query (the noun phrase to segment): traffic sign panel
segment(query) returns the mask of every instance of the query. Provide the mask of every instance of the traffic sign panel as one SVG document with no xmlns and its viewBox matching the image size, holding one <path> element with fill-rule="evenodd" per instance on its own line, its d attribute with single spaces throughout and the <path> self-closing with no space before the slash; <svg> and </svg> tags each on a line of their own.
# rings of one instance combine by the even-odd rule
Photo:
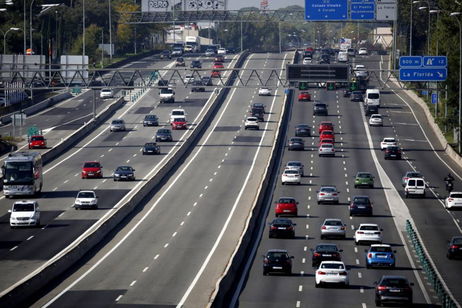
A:
<svg viewBox="0 0 462 308">
<path fill-rule="evenodd" d="M 423 59 L 423 66 L 426 67 L 447 67 L 447 57 L 445 56 L 424 56 Z"/>
<path fill-rule="evenodd" d="M 434 104 L 438 104 L 438 94 L 436 93 L 432 93 L 431 98 L 431 103 Z"/>
<path fill-rule="evenodd" d="M 399 66 L 402 67 L 421 67 L 422 65 L 422 57 L 420 56 L 401 56 L 399 59 Z"/>
<path fill-rule="evenodd" d="M 375 5 L 376 4 L 368 2 L 370 3 L 363 1 L 365 2 L 358 2 L 354 3 L 352 2 L 350 6 L 350 18 L 356 20 L 361 20 L 374 19 L 375 17 Z"/>
<path fill-rule="evenodd" d="M 376 8 L 376 20 L 379 21 L 393 20 L 397 20 L 397 4 L 396 0 L 377 0 Z"/>
<path fill-rule="evenodd" d="M 400 81 L 445 81 L 447 77 L 447 68 L 402 68 L 399 70 L 400 76 Z"/>
<path fill-rule="evenodd" d="M 348 0 L 305 0 L 305 19 L 313 21 L 338 20 L 347 20 L 348 10 Z"/>
</svg>

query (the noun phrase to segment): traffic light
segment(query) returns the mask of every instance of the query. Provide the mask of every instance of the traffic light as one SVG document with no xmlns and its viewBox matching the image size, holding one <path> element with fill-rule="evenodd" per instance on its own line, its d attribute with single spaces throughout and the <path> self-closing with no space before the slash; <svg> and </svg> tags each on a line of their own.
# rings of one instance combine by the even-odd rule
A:
<svg viewBox="0 0 462 308">
<path fill-rule="evenodd" d="M 326 85 L 326 89 L 329 90 L 335 90 L 336 88 L 336 83 L 334 82 L 327 82 Z"/>
<path fill-rule="evenodd" d="M 308 88 L 308 83 L 306 82 L 299 82 L 299 90 L 307 90 Z"/>
<path fill-rule="evenodd" d="M 356 82 L 351 82 L 349 86 L 350 91 L 354 91 L 358 89 L 358 83 Z"/>
</svg>

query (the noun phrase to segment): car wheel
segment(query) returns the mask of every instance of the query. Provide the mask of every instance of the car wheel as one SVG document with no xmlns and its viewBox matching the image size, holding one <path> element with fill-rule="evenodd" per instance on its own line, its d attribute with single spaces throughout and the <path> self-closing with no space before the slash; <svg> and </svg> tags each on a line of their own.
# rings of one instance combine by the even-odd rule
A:
<svg viewBox="0 0 462 308">
<path fill-rule="evenodd" d="M 37 227 L 37 228 L 41 226 L 40 220 L 39 219 L 36 223 L 35 227 Z"/>
<path fill-rule="evenodd" d="M 325 238 L 324 235 L 321 234 L 320 237 L 321 241 L 322 240 Z"/>
<path fill-rule="evenodd" d="M 263 272 L 264 277 L 265 276 L 268 275 L 268 271 L 264 269 Z"/>
<path fill-rule="evenodd" d="M 447 257 L 448 259 L 452 259 L 451 253 L 450 255 L 448 252 Z"/>
<path fill-rule="evenodd" d="M 274 237 L 271 233 L 269 233 L 269 237 L 270 239 Z"/>
<path fill-rule="evenodd" d="M 409 197 L 408 193 L 405 193 L 405 198 L 407 199 Z"/>
<path fill-rule="evenodd" d="M 275 214 L 275 217 L 278 218 L 279 216 L 279 214 Z"/>
<path fill-rule="evenodd" d="M 354 188 L 357 188 L 359 186 L 355 185 L 354 184 Z"/>
<path fill-rule="evenodd" d="M 285 182 L 282 182 L 282 185 L 285 185 Z"/>
<path fill-rule="evenodd" d="M 369 263 L 368 264 L 366 260 L 366 268 L 369 269 L 371 268 L 371 265 Z"/>
<path fill-rule="evenodd" d="M 373 188 L 374 188 L 374 185 L 372 184 L 368 187 Z"/>
<path fill-rule="evenodd" d="M 382 302 L 380 300 L 376 300 L 375 302 L 376 306 L 381 307 L 382 306 Z"/>
</svg>

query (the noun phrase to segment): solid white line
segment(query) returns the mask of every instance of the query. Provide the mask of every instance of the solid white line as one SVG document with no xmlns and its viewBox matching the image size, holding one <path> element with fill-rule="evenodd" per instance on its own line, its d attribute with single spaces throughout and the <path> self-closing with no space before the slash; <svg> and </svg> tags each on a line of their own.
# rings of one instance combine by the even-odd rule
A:
<svg viewBox="0 0 462 308">
<path fill-rule="evenodd" d="M 300 300 L 299 302 L 298 300 L 296 303 L 296 308 L 299 308 L 301 304 Z"/>
<path fill-rule="evenodd" d="M 146 272 L 149 268 L 150 267 L 145 267 L 143 270 L 143 272 Z"/>
<path fill-rule="evenodd" d="M 9 250 L 9 251 L 13 251 L 18 248 L 18 246 L 14 246 L 14 247 Z"/>
<path fill-rule="evenodd" d="M 130 285 L 130 287 L 133 287 L 136 283 L 138 281 L 134 280 Z"/>
<path fill-rule="evenodd" d="M 26 241 L 28 241 L 32 239 L 33 238 L 35 237 L 33 236 L 31 236 L 27 238 Z"/>
<path fill-rule="evenodd" d="M 117 303 L 123 296 L 123 295 L 119 295 L 115 300 Z"/>
</svg>

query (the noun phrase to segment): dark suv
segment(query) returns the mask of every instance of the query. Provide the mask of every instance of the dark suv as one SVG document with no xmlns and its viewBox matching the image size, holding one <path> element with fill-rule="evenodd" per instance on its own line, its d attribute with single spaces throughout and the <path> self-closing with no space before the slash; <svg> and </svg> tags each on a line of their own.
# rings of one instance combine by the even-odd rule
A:
<svg viewBox="0 0 462 308">
<path fill-rule="evenodd" d="M 270 249 L 263 257 L 263 275 L 267 275 L 272 272 L 281 272 L 286 274 L 291 275 L 292 271 L 292 262 L 293 256 L 289 256 L 287 250 L 277 249 Z"/>
<path fill-rule="evenodd" d="M 324 243 L 320 244 L 319 244 L 313 249 L 311 249 L 312 253 L 312 267 L 318 267 L 321 262 L 324 261 L 330 260 L 337 261 L 341 261 L 341 257 L 340 252 L 344 251 L 340 249 L 339 250 L 336 244 Z"/>
<path fill-rule="evenodd" d="M 198 60 L 193 60 L 190 65 L 190 68 L 202 68 L 202 65 L 200 61 Z"/>
<path fill-rule="evenodd" d="M 413 292 L 411 287 L 414 284 L 408 282 L 407 278 L 400 276 L 392 276 L 384 275 L 376 285 L 375 292 L 375 300 L 376 306 L 382 306 L 383 303 L 403 303 L 407 305 L 412 305 L 413 297 Z"/>
<path fill-rule="evenodd" d="M 171 135 L 171 130 L 169 129 L 162 128 L 157 131 L 155 138 L 156 142 L 163 141 L 173 141 L 172 134 Z"/>
<path fill-rule="evenodd" d="M 146 115 L 143 121 L 143 126 L 158 126 L 159 124 L 158 118 L 157 116 L 152 114 L 147 114 L 149 115 Z"/>
<path fill-rule="evenodd" d="M 285 218 L 277 218 L 270 222 L 269 225 L 269 238 L 279 237 L 283 237 L 294 238 L 295 236 L 295 228 L 294 228 L 296 224 L 292 222 L 292 220 Z"/>
<path fill-rule="evenodd" d="M 401 149 L 397 146 L 390 146 L 386 148 L 385 147 L 384 158 L 385 159 L 396 159 L 400 160 L 401 158 Z"/>
<path fill-rule="evenodd" d="M 257 117 L 259 121 L 264 121 L 265 107 L 263 104 L 259 103 L 255 103 L 251 105 L 250 115 L 254 117 Z"/>
<path fill-rule="evenodd" d="M 372 216 L 373 214 L 373 209 L 372 204 L 368 196 L 354 196 L 351 201 L 349 208 L 349 214 L 350 216 L 359 215 Z"/>
<path fill-rule="evenodd" d="M 318 102 L 313 105 L 313 115 L 323 116 L 327 116 L 328 115 L 328 111 L 327 106 L 325 103 L 320 103 Z"/>
</svg>

